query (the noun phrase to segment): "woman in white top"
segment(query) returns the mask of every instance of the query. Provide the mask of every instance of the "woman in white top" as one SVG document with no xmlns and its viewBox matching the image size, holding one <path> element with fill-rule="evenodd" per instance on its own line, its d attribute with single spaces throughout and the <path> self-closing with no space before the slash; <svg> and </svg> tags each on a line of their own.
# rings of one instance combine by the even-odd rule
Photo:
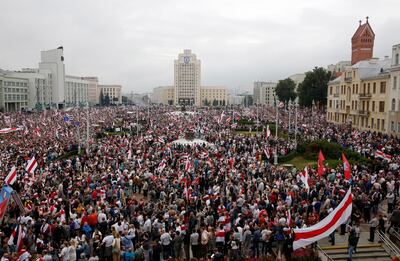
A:
<svg viewBox="0 0 400 261">
<path fill-rule="evenodd" d="M 121 245 L 120 234 L 117 232 L 116 231 L 114 238 L 114 240 L 112 246 L 112 253 L 113 261 L 120 261 L 121 251 Z"/>
<path fill-rule="evenodd" d="M 59 255 L 61 261 L 68 261 L 70 260 L 69 255 L 69 246 L 68 242 L 65 242 L 63 247 Z"/>
<path fill-rule="evenodd" d="M 75 261 L 77 260 L 76 251 L 76 245 L 77 245 L 75 240 L 73 238 L 70 242 L 70 245 L 68 249 L 69 253 L 69 260 L 71 261 Z"/>
</svg>

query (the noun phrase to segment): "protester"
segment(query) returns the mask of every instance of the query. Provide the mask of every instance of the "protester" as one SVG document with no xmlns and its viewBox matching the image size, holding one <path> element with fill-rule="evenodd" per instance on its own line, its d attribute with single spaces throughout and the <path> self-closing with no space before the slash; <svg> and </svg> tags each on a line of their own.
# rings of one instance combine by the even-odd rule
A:
<svg viewBox="0 0 400 261">
<path fill-rule="evenodd" d="M 336 208 L 350 187 L 353 193 L 353 215 L 348 222 L 371 222 L 371 231 L 380 224 L 375 217 L 370 221 L 370 214 L 388 214 L 378 212 L 384 198 L 388 200 L 388 212 L 397 213 L 397 199 L 399 195 L 399 170 L 394 164 L 400 164 L 400 144 L 399 139 L 375 133 L 355 131 L 348 126 L 337 126 L 327 123 L 323 113 L 311 114 L 309 109 L 299 109 L 296 142 L 291 124 L 291 139 L 270 136 L 265 126 L 276 121 L 276 109 L 268 107 L 258 108 L 258 116 L 255 108 L 215 109 L 200 109 L 188 108 L 186 113 L 174 107 L 153 107 L 149 109 L 133 107 L 90 108 L 89 119 L 81 109 L 11 114 L 11 124 L 21 126 L 21 130 L 0 135 L 0 171 L 8 174 L 14 165 L 18 176 L 12 187 L 21 199 L 21 204 L 10 203 L 3 219 L 1 239 L 9 238 L 17 226 L 25 239 L 20 247 L 11 239 L 2 256 L 14 256 L 23 248 L 32 255 L 41 254 L 45 261 L 57 256 L 62 260 L 127 260 L 134 256 L 135 260 L 203 258 L 208 257 L 218 261 L 229 255 L 233 260 L 277 254 L 290 260 L 294 241 L 292 229 L 314 226 Z M 321 177 L 316 169 L 309 168 L 307 183 L 302 177 L 304 172 L 273 164 L 274 153 L 282 157 L 295 149 L 297 143 L 325 139 L 374 159 L 376 168 L 356 164 L 353 168 L 351 181 L 344 178 L 342 166 L 325 165 Z M 288 109 L 279 111 L 279 130 L 289 131 Z M 241 118 L 250 121 L 258 119 L 264 128 L 251 127 L 240 123 Z M 88 137 L 78 144 L 77 133 L 86 130 L 87 119 L 90 123 Z M 391 162 L 374 156 L 377 150 L 391 156 Z M 356 226 L 351 246 L 356 251 L 359 234 Z M 38 165 L 31 171 L 26 170 L 27 165 L 34 158 Z M 202 139 L 209 144 L 191 144 L 194 138 Z M 175 140 L 187 138 L 182 144 L 175 144 Z M 128 111 L 138 110 L 138 118 Z M 374 240 L 375 229 L 369 239 Z"/>
</svg>

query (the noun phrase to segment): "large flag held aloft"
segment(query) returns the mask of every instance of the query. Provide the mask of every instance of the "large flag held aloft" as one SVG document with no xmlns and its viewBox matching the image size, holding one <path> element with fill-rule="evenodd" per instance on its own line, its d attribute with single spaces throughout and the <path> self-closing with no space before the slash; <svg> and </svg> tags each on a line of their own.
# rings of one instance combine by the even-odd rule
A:
<svg viewBox="0 0 400 261">
<path fill-rule="evenodd" d="M 342 154 L 343 168 L 344 172 L 344 176 L 346 180 L 349 180 L 351 177 L 351 168 L 350 164 L 344 154 L 343 152 Z"/>
<path fill-rule="evenodd" d="M 351 188 L 349 188 L 345 196 L 337 207 L 326 217 L 318 223 L 310 227 L 298 229 L 294 229 L 295 237 L 293 244 L 293 249 L 295 250 L 304 247 L 313 243 L 323 238 L 327 237 L 342 224 L 345 223 L 350 216 L 352 211 L 352 199 Z"/>
<path fill-rule="evenodd" d="M 4 186 L 0 192 L 0 222 L 1 222 L 7 209 L 8 204 L 10 200 L 11 194 L 13 192 L 12 188 L 8 186 Z"/>
<path fill-rule="evenodd" d="M 5 179 L 5 183 L 8 185 L 11 185 L 15 183 L 13 182 L 15 182 L 17 178 L 17 174 L 15 166 L 13 166 L 11 170 L 8 175 L 7 175 Z"/>
<path fill-rule="evenodd" d="M 321 150 L 319 151 L 318 162 L 318 175 L 321 177 L 324 173 L 324 169 L 323 162 L 325 159 L 323 154 Z"/>
<path fill-rule="evenodd" d="M 28 161 L 27 167 L 26 165 L 26 170 L 29 174 L 33 174 L 38 165 L 36 160 L 34 156 Z"/>
</svg>

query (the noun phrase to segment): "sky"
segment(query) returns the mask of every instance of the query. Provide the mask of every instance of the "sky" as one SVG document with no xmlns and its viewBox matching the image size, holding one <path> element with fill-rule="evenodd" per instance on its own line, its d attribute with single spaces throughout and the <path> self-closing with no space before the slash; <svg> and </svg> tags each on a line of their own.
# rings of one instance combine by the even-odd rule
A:
<svg viewBox="0 0 400 261">
<path fill-rule="evenodd" d="M 375 58 L 390 55 L 392 45 L 400 43 L 400 15 L 400 1 L 395 0 L 254 0 L 59 0 L 1 0 L 0 31 L 0 68 L 11 70 L 37 67 L 40 59 L 40 51 L 64 46 L 66 74 L 80 76 L 98 76 L 101 84 L 122 84 L 124 93 L 135 93 L 151 92 L 154 87 L 173 84 L 173 61 L 185 49 L 191 49 L 202 62 L 202 85 L 224 85 L 233 92 L 252 91 L 253 81 L 277 81 L 293 74 L 309 71 L 316 66 L 324 66 L 351 58 L 351 38 L 358 26 L 359 20 L 365 21 L 367 15 L 376 35 L 374 51 Z"/>
</svg>

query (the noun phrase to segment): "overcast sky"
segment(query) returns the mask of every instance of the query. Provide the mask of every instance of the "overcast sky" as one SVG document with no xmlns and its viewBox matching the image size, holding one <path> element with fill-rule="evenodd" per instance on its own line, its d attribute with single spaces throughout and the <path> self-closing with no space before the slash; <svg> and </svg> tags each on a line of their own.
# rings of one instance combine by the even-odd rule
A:
<svg viewBox="0 0 400 261">
<path fill-rule="evenodd" d="M 191 49 L 202 62 L 202 85 L 224 85 L 233 90 L 252 90 L 253 82 L 257 80 L 276 81 L 293 74 L 307 71 L 316 66 L 323 66 L 343 60 L 350 60 L 350 39 L 358 26 L 358 20 L 370 17 L 370 23 L 376 35 L 374 53 L 375 58 L 390 55 L 392 45 L 400 43 L 400 0 L 394 0 L 236 0 L 78 0 L 1 0 L 0 31 L 0 68 L 14 70 L 26 67 L 37 67 L 40 57 L 40 51 L 64 46 L 66 73 L 79 76 L 98 76 L 102 84 L 123 84 L 123 92 L 150 92 L 153 87 L 173 84 L 173 61 L 183 49 Z"/>
</svg>

